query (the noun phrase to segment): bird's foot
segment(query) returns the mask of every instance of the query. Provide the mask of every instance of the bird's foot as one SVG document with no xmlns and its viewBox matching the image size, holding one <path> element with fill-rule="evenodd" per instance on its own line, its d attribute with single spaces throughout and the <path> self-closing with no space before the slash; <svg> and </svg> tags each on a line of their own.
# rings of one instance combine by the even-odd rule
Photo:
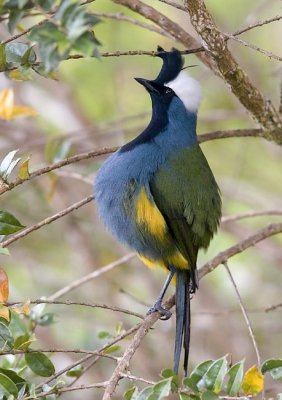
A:
<svg viewBox="0 0 282 400">
<path fill-rule="evenodd" d="M 164 308 L 163 307 L 161 301 L 162 300 L 157 300 L 154 305 L 150 308 L 146 314 L 147 315 L 149 315 L 155 312 L 159 312 L 161 316 L 160 320 L 169 320 L 172 315 L 172 313 L 168 310 Z"/>
</svg>

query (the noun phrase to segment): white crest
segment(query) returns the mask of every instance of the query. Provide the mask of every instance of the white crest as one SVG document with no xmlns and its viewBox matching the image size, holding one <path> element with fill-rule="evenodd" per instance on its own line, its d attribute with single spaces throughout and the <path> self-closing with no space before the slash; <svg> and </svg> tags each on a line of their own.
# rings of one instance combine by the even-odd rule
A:
<svg viewBox="0 0 282 400">
<path fill-rule="evenodd" d="M 177 77 L 172 81 L 168 82 L 165 86 L 167 86 L 174 90 L 177 96 L 181 99 L 184 104 L 186 109 L 191 112 L 196 112 L 198 109 L 201 102 L 202 96 L 202 91 L 199 82 L 186 73 L 188 72 L 181 71 Z"/>
</svg>

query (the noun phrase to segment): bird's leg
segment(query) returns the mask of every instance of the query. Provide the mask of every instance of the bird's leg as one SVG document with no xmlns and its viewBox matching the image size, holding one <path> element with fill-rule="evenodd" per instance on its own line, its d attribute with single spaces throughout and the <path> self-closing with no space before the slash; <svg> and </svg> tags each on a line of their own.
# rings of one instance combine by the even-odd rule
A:
<svg viewBox="0 0 282 400">
<path fill-rule="evenodd" d="M 171 317 L 172 313 L 164 308 L 163 309 L 162 303 L 164 296 L 169 285 L 174 275 L 174 271 L 171 270 L 169 274 L 166 279 L 165 283 L 161 291 L 161 292 L 153 306 L 148 310 L 147 315 L 149 315 L 153 313 L 154 312 L 159 312 L 161 315 L 161 319 L 163 320 L 167 320 Z"/>
<path fill-rule="evenodd" d="M 189 290 L 190 294 L 194 294 L 199 287 L 199 279 L 198 270 L 196 268 L 191 271 L 191 276 L 189 286 Z"/>
</svg>

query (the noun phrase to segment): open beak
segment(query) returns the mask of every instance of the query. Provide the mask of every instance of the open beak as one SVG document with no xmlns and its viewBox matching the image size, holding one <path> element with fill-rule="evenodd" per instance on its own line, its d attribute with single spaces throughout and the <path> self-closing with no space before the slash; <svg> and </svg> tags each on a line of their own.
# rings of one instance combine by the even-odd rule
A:
<svg viewBox="0 0 282 400">
<path fill-rule="evenodd" d="M 134 78 L 135 80 L 143 86 L 145 87 L 148 92 L 152 92 L 159 93 L 159 91 L 157 89 L 154 85 L 152 81 L 141 78 Z"/>
</svg>

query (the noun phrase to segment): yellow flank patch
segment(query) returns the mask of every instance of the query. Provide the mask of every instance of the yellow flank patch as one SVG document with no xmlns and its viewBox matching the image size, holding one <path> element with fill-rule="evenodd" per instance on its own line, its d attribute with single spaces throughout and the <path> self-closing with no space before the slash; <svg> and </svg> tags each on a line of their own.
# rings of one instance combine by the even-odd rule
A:
<svg viewBox="0 0 282 400">
<path fill-rule="evenodd" d="M 188 261 L 186 259 L 179 251 L 177 251 L 167 258 L 168 264 L 172 265 L 176 268 L 183 269 L 189 269 Z"/>
<path fill-rule="evenodd" d="M 142 188 L 138 196 L 136 204 L 136 215 L 137 223 L 144 224 L 148 231 L 154 236 L 162 240 L 164 238 L 167 231 L 166 227 L 166 223 L 161 213 L 155 204 L 150 201 L 146 193 L 144 188 Z"/>
<path fill-rule="evenodd" d="M 164 265 L 162 261 L 158 262 L 159 261 L 154 261 L 144 256 L 141 256 L 139 253 L 138 256 L 143 263 L 148 267 L 152 269 L 153 269 L 157 267 L 161 266 L 163 267 Z"/>
</svg>

